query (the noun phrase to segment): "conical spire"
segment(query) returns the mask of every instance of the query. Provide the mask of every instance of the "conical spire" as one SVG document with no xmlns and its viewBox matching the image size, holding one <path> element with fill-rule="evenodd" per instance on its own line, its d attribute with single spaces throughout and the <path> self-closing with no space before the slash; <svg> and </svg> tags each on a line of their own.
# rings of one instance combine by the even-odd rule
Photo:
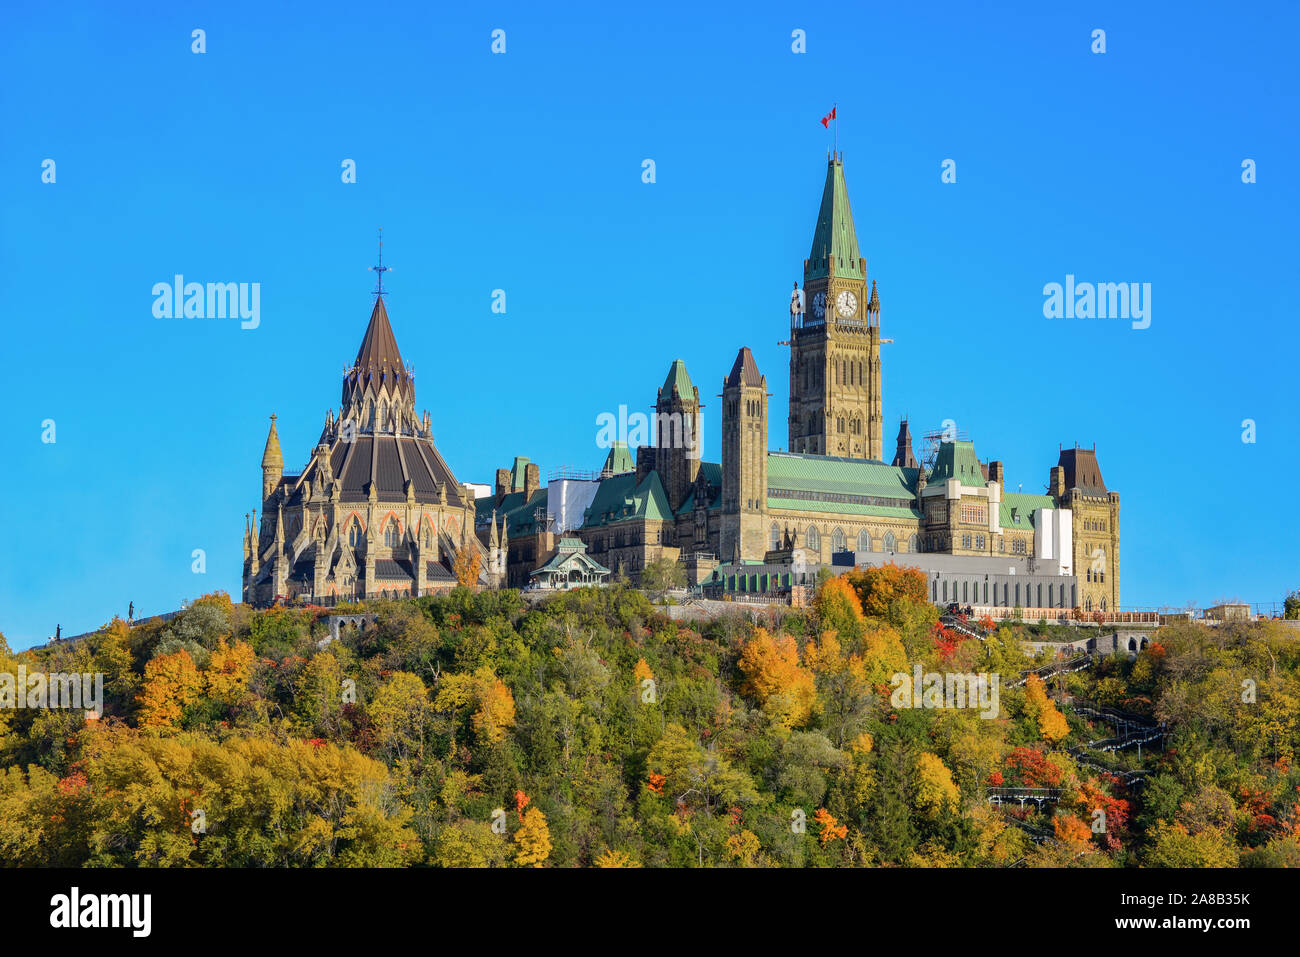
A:
<svg viewBox="0 0 1300 957">
<path fill-rule="evenodd" d="M 387 370 L 391 375 L 405 376 L 406 370 L 399 351 L 382 296 L 376 301 L 353 367 L 354 371 L 374 375 L 380 374 Z"/>
<path fill-rule="evenodd" d="M 742 347 L 739 351 L 730 373 L 724 381 L 725 386 L 741 385 L 746 386 L 761 386 L 764 382 L 749 347 Z"/>
<path fill-rule="evenodd" d="M 662 396 L 666 398 L 670 397 L 675 389 L 683 400 L 689 400 L 695 398 L 695 390 L 683 360 L 679 358 L 673 360 L 664 383 L 661 389 Z"/>
<path fill-rule="evenodd" d="M 822 199 L 805 276 L 805 280 L 827 276 L 832 265 L 837 276 L 865 279 L 841 160 L 836 156 L 829 160 Z"/>
<path fill-rule="evenodd" d="M 875 281 L 873 278 L 872 283 L 871 291 L 867 307 L 867 312 L 878 314 L 880 311 L 880 302 Z"/>
<path fill-rule="evenodd" d="M 271 468 L 282 469 L 284 463 L 275 423 L 276 415 L 270 415 L 271 423 L 264 451 L 262 462 L 262 468 Z"/>
</svg>

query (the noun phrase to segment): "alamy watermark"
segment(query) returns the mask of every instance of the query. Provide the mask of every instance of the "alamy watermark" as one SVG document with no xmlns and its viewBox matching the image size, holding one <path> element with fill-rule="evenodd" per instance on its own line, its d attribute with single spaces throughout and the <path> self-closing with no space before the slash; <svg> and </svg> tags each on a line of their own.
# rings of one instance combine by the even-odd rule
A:
<svg viewBox="0 0 1300 957">
<path fill-rule="evenodd" d="M 1151 323 L 1151 283 L 1113 283 L 1075 282 L 1074 274 L 1067 274 L 1064 284 L 1051 282 L 1043 287 L 1044 302 L 1043 315 L 1048 318 L 1084 319 L 1088 318 L 1132 320 L 1132 329 L 1147 329 Z"/>
<path fill-rule="evenodd" d="M 151 292 L 154 297 L 153 314 L 156 318 L 187 318 L 210 319 L 241 318 L 241 329 L 256 329 L 260 323 L 260 282 L 214 283 L 185 282 L 183 274 L 176 274 L 172 283 L 160 282 L 154 284 Z"/>
<path fill-rule="evenodd" d="M 102 673 L 28 673 L 25 665 L 19 665 L 16 673 L 0 672 L 0 708 L 15 709 L 27 708 L 50 709 L 83 709 L 91 716 L 98 717 L 102 712 L 104 677 Z"/>
<path fill-rule="evenodd" d="M 627 405 L 619 405 L 617 414 L 605 411 L 596 416 L 597 433 L 596 442 L 598 448 L 608 449 L 618 445 L 631 449 L 647 446 L 687 450 L 687 458 L 698 459 L 701 453 L 701 444 L 695 416 L 678 412 L 657 412 L 651 415 L 639 411 L 629 413 Z"/>
<path fill-rule="evenodd" d="M 890 701 L 893 708 L 960 709 L 978 709 L 981 718 L 990 719 L 999 716 L 1000 694 L 1000 675 L 983 673 L 952 673 L 924 672 L 920 663 L 914 666 L 913 674 L 895 673 L 891 678 L 891 685 L 894 689 Z"/>
</svg>

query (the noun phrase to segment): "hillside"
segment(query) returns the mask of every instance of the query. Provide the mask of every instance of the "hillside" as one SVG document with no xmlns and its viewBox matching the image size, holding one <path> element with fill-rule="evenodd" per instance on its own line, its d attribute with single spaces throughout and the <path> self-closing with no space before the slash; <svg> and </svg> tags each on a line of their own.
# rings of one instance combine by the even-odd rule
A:
<svg viewBox="0 0 1300 957">
<path fill-rule="evenodd" d="M 1002 626 L 982 640 L 938 624 L 918 574 L 889 567 L 829 580 L 808 610 L 782 609 L 760 628 L 736 614 L 689 627 L 671 622 L 639 592 L 625 587 L 574 591 L 527 608 L 516 591 L 472 593 L 350 607 L 377 620 L 331 641 L 325 609 L 253 611 L 222 594 L 206 595 L 173 620 L 130 627 L 117 619 L 84 641 L 13 654 L 0 638 L 0 672 L 103 673 L 103 713 L 88 721 L 84 711 L 0 707 L 0 866 L 957 866 L 1216 866 L 1300 864 L 1300 773 L 1292 768 L 1300 688 L 1300 643 L 1268 624 L 1166 626 L 1137 658 L 1103 658 L 1073 673 L 1023 677 L 1049 660 L 1026 656 L 1017 626 Z M 997 675 L 998 709 L 902 706 L 893 675 Z"/>
</svg>

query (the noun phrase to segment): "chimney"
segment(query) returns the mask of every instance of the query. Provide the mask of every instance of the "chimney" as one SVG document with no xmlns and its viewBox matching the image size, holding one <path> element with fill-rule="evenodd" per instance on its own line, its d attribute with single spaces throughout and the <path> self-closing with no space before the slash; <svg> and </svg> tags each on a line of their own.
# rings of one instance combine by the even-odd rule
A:
<svg viewBox="0 0 1300 957">
<path fill-rule="evenodd" d="M 524 483 L 524 498 L 525 502 L 531 499 L 533 494 L 540 486 L 540 472 L 539 465 L 535 464 L 527 464 L 525 468 Z"/>
<path fill-rule="evenodd" d="M 496 470 L 495 487 L 495 496 L 496 504 L 499 505 L 507 493 L 511 490 L 510 487 L 511 474 L 509 469 L 503 468 Z"/>
<path fill-rule="evenodd" d="M 995 481 L 1001 486 L 1005 486 L 1003 470 L 1003 462 L 996 460 L 989 462 L 989 475 L 988 480 L 991 482 Z"/>
<path fill-rule="evenodd" d="M 1052 467 L 1050 471 L 1049 484 L 1049 493 L 1059 500 L 1065 493 L 1065 469 L 1060 465 Z"/>
</svg>

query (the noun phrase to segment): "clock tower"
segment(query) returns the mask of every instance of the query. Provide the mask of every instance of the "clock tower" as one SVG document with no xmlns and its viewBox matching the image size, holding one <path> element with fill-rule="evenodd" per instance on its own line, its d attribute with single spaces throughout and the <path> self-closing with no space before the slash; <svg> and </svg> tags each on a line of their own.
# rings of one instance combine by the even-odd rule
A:
<svg viewBox="0 0 1300 957">
<path fill-rule="evenodd" d="M 880 363 L 880 306 L 874 280 L 868 289 L 866 262 L 860 255 L 840 155 L 829 156 L 824 189 L 809 257 L 804 262 L 804 296 L 806 311 L 792 316 L 790 378 L 789 447 L 792 452 L 881 460 L 883 451 Z"/>
</svg>

